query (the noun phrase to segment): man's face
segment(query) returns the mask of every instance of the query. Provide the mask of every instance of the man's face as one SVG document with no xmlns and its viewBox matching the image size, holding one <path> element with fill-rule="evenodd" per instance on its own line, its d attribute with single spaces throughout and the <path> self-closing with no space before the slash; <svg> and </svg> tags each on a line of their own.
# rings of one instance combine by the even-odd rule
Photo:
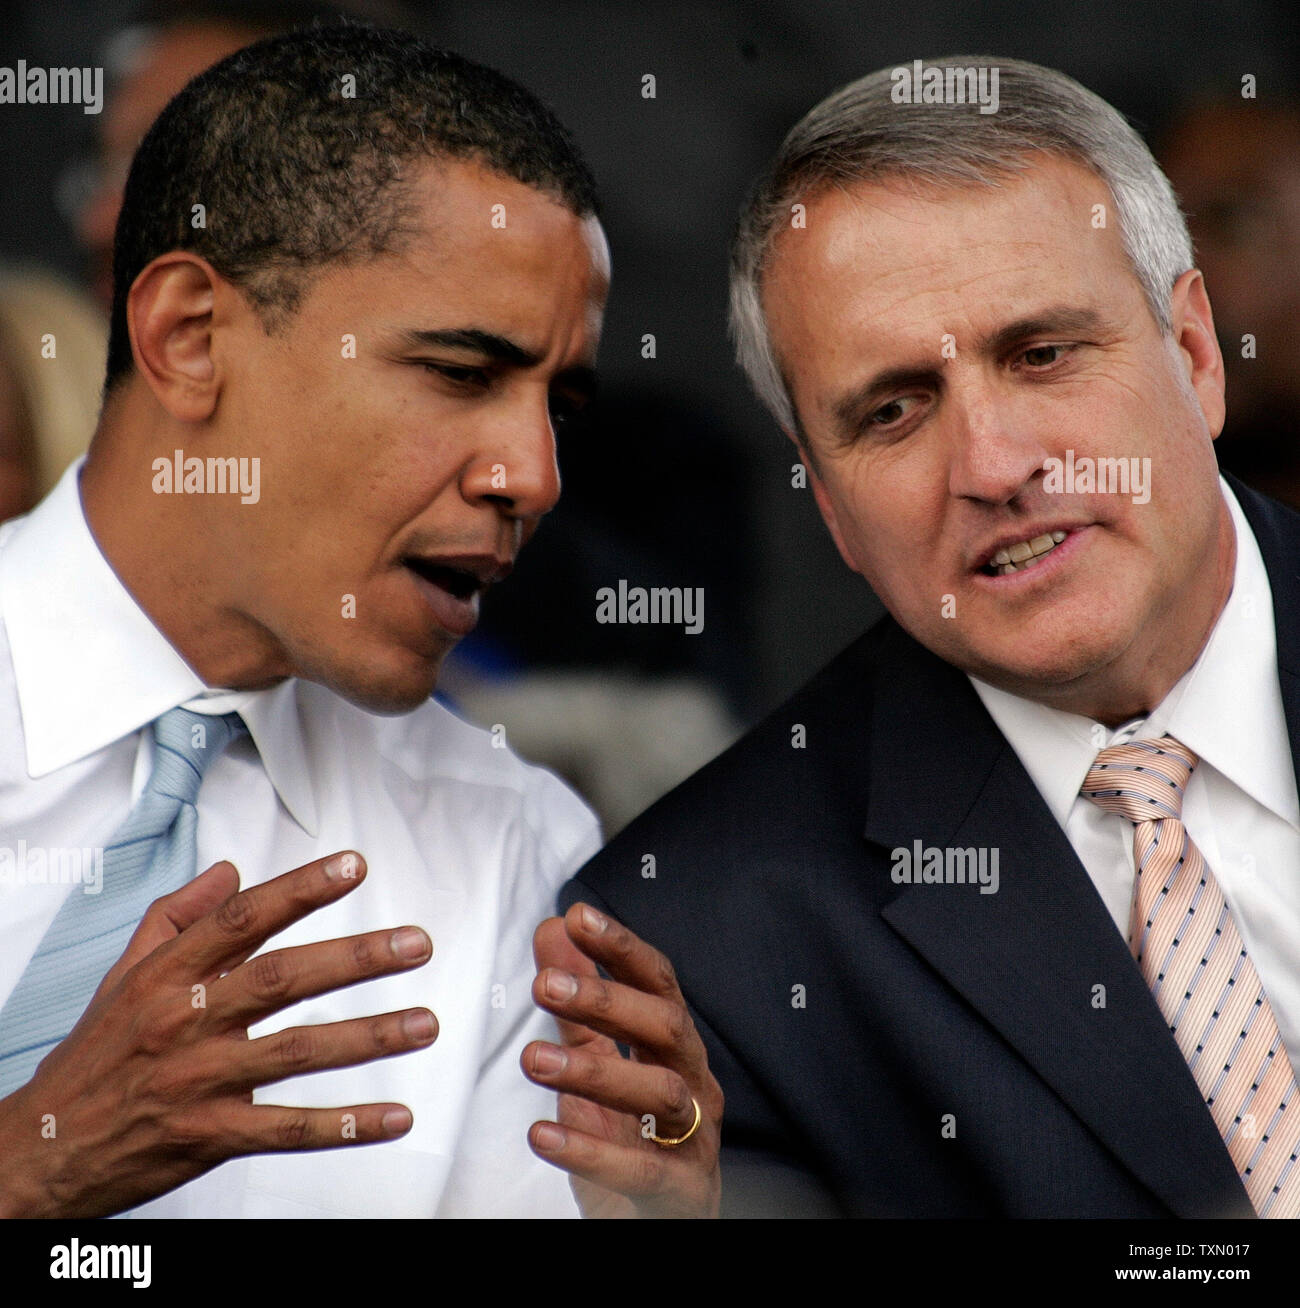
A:
<svg viewBox="0 0 1300 1308">
<path fill-rule="evenodd" d="M 267 338 L 249 313 L 213 335 L 214 358 L 223 381 L 213 432 L 214 454 L 261 457 L 260 500 L 225 515 L 219 567 L 227 613 L 260 633 L 267 669 L 319 681 L 376 712 L 409 711 L 431 694 L 442 658 L 475 624 L 482 588 L 502 575 L 559 495 L 554 427 L 588 398 L 609 274 L 608 252 L 598 222 L 580 219 L 550 197 L 474 164 L 425 165 L 414 189 L 417 215 L 397 253 L 318 271 L 297 311 Z"/>
<path fill-rule="evenodd" d="M 807 199 L 806 226 L 777 236 L 763 297 L 772 335 L 814 462 L 814 490 L 846 562 L 863 574 L 901 625 L 948 662 L 1019 694 L 1098 715 L 1127 713 L 1122 687 L 1141 687 L 1154 661 L 1160 683 L 1191 648 L 1178 674 L 1191 662 L 1225 597 L 1232 559 L 1231 527 L 1219 493 L 1212 441 L 1222 423 L 1221 372 L 1202 286 L 1194 273 L 1176 287 L 1173 340 L 1162 335 L 1122 249 L 1108 188 L 1085 168 L 1047 157 L 998 188 L 932 189 L 898 181 L 819 191 Z M 1052 488 L 1046 460 L 1149 457 L 1149 503 L 1125 495 Z M 990 561 L 1031 541 L 1037 561 L 1004 576 Z"/>
</svg>

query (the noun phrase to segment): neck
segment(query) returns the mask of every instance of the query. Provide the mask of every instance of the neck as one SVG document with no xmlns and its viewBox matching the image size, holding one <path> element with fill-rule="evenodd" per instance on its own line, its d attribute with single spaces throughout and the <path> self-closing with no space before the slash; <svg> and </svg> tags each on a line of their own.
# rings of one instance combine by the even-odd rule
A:
<svg viewBox="0 0 1300 1308">
<path fill-rule="evenodd" d="M 92 537 L 119 580 L 148 618 L 207 686 L 258 690 L 290 676 L 289 668 L 263 628 L 241 612 L 228 595 L 232 582 L 220 504 L 210 504 L 217 496 L 155 493 L 153 460 L 178 448 L 202 448 L 198 433 L 161 422 L 129 393 L 109 399 L 79 478 L 80 499 Z"/>
</svg>

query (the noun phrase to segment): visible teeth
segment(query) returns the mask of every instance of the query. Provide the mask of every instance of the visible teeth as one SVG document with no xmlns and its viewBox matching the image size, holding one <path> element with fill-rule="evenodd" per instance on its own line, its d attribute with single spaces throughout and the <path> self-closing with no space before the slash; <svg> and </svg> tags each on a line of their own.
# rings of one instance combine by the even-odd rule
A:
<svg viewBox="0 0 1300 1308">
<path fill-rule="evenodd" d="M 1008 575 L 1033 566 L 1045 555 L 1066 539 L 1067 531 L 1056 530 L 997 551 L 988 564 L 996 575 Z"/>
</svg>

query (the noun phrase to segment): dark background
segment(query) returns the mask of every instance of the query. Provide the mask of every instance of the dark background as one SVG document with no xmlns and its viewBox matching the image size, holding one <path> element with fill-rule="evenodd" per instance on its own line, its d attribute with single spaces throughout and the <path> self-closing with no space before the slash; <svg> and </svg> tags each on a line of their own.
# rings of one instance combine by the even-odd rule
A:
<svg viewBox="0 0 1300 1308">
<path fill-rule="evenodd" d="M 808 676 L 879 611 L 862 581 L 846 572 L 821 525 L 810 492 L 790 488 L 793 452 L 751 396 L 733 363 L 725 328 L 726 252 L 733 218 L 747 185 L 791 124 L 830 90 L 876 67 L 955 52 L 1023 57 L 1063 69 L 1118 106 L 1148 135 L 1177 107 L 1209 95 L 1238 95 L 1242 74 L 1256 74 L 1260 99 L 1294 92 L 1298 50 L 1295 10 L 1257 0 L 1179 5 L 1148 2 L 923 4 L 901 8 L 873 3 L 531 3 L 466 1 L 411 6 L 410 27 L 519 79 L 549 102 L 578 138 L 601 184 L 616 274 L 601 358 L 608 418 L 562 454 L 567 486 L 585 506 L 586 520 L 554 528 L 559 555 L 568 532 L 571 562 L 592 522 L 662 545 L 665 575 L 641 576 L 645 584 L 708 584 L 706 638 L 659 632 L 667 648 L 631 651 L 629 659 L 651 666 L 695 665 L 722 686 L 742 720 L 752 720 Z M 0 106 L 0 261 L 40 261 L 79 277 L 81 265 L 71 232 L 56 214 L 51 195 L 60 170 L 86 145 L 94 120 L 75 106 Z M 101 64 L 103 41 L 131 17 L 131 3 L 4 0 L 0 5 L 0 64 Z M 562 664 L 574 622 L 590 627 L 595 595 L 581 591 L 566 610 L 532 613 L 522 564 L 513 606 L 532 623 L 539 649 L 523 649 L 524 657 L 545 662 L 548 643 Z M 641 358 L 644 333 L 656 336 L 657 358 Z M 655 75 L 657 98 L 642 98 L 641 78 Z"/>
</svg>

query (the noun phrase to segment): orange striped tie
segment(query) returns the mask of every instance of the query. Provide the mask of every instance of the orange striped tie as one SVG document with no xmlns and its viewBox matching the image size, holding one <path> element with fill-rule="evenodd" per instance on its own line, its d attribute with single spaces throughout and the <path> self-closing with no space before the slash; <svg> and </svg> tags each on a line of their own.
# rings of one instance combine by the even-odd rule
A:
<svg viewBox="0 0 1300 1308">
<path fill-rule="evenodd" d="M 1219 885 L 1180 820 L 1185 788 L 1198 758 L 1172 736 L 1109 747 L 1099 753 L 1080 792 L 1092 802 L 1133 822 L 1136 878 L 1130 936 L 1132 952 L 1197 1082 L 1259 1217 L 1300 1217 L 1300 1095 L 1273 1013 Z"/>
</svg>

